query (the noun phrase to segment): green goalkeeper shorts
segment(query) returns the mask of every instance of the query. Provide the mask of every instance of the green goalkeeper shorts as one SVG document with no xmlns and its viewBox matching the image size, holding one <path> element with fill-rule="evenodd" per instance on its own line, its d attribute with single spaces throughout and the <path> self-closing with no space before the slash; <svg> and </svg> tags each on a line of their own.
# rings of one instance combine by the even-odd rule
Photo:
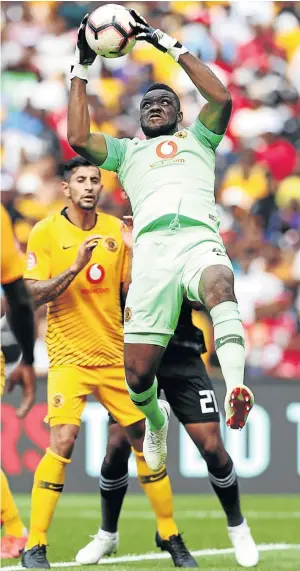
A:
<svg viewBox="0 0 300 571">
<path fill-rule="evenodd" d="M 132 279 L 127 298 L 124 316 L 124 325 L 125 343 L 138 343 L 155 344 L 163 346 L 167 345 L 176 328 L 178 321 L 184 294 L 192 301 L 202 301 L 199 296 L 199 284 L 202 272 L 209 266 L 222 264 L 233 270 L 220 235 L 206 227 L 196 226 L 187 228 L 182 228 L 176 231 L 164 230 L 146 233 L 139 236 L 133 250 Z"/>
</svg>

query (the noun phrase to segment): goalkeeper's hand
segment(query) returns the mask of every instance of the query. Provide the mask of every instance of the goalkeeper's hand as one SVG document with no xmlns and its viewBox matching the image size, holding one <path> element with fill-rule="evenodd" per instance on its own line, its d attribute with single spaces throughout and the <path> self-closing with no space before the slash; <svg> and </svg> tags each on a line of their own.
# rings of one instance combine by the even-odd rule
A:
<svg viewBox="0 0 300 571">
<path fill-rule="evenodd" d="M 78 34 L 77 41 L 73 63 L 71 67 L 71 72 L 70 77 L 71 81 L 75 76 L 88 82 L 88 67 L 93 64 L 96 58 L 96 54 L 89 46 L 86 40 L 85 34 L 86 26 L 89 15 L 90 14 L 86 14 L 83 19 L 78 29 Z"/>
<path fill-rule="evenodd" d="M 188 52 L 188 49 L 186 48 L 174 38 L 158 29 L 155 29 L 149 25 L 147 21 L 136 11 L 133 9 L 129 9 L 130 13 L 135 22 L 133 29 L 135 33 L 136 40 L 143 40 L 151 44 L 164 53 L 169 53 L 174 60 L 178 62 L 180 55 Z"/>
</svg>

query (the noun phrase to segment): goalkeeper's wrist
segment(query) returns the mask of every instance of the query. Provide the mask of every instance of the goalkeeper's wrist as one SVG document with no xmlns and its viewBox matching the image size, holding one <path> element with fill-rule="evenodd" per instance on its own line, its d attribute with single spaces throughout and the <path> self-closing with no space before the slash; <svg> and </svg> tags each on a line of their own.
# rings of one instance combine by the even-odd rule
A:
<svg viewBox="0 0 300 571">
<path fill-rule="evenodd" d="M 188 53 L 188 49 L 184 46 L 183 46 L 178 42 L 176 41 L 177 44 L 180 44 L 176 46 L 176 45 L 168 49 L 168 53 L 177 63 L 178 61 L 180 56 L 186 53 Z"/>
<path fill-rule="evenodd" d="M 188 53 L 188 49 L 181 44 L 177 39 L 170 36 L 164 32 L 160 30 L 155 30 L 159 45 L 177 62 L 178 62 L 180 55 L 183 55 L 184 53 Z"/>
<path fill-rule="evenodd" d="M 71 67 L 70 77 L 70 81 L 76 77 L 85 81 L 88 82 L 88 66 L 86 65 L 82 65 L 78 63 L 74 63 Z"/>
</svg>

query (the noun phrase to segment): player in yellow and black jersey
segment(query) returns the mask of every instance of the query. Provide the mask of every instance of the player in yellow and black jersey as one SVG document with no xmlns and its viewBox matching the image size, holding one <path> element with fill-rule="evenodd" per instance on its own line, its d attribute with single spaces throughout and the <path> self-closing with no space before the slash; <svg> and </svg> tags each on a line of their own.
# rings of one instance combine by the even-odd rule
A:
<svg viewBox="0 0 300 571">
<path fill-rule="evenodd" d="M 24 284 L 23 277 L 23 261 L 21 255 L 16 246 L 11 220 L 5 208 L 1 204 L 1 284 L 4 291 L 8 309 L 10 326 L 22 350 L 22 360 L 10 376 L 8 386 L 10 392 L 16 384 L 21 384 L 23 393 L 23 399 L 20 407 L 17 411 L 17 417 L 24 418 L 34 402 L 35 394 L 35 375 L 33 367 L 34 333 L 34 316 L 30 296 Z M 0 559 L 4 559 L 19 556 L 25 545 L 27 532 L 19 514 L 11 493 L 6 476 L 1 469 L 1 519 L 5 529 L 5 533 L 1 540 Z M 1 351 L 1 398 L 4 392 L 5 382 L 5 376 L 4 357 Z"/>
<path fill-rule="evenodd" d="M 44 219 L 34 227 L 29 239 L 25 277 L 37 306 L 47 303 L 47 345 L 50 363 L 48 379 L 48 420 L 50 424 L 50 445 L 36 470 L 32 495 L 31 525 L 27 547 L 22 559 L 23 566 L 30 568 L 49 568 L 46 556 L 47 531 L 65 480 L 65 468 L 70 463 L 74 444 L 80 427 L 81 417 L 88 395 L 93 394 L 125 429 L 137 457 L 138 472 L 151 477 L 151 484 L 143 486 L 156 513 L 159 533 L 165 540 L 179 533 L 173 518 L 171 489 L 165 466 L 154 475 L 145 463 L 142 452 L 142 444 L 144 432 L 144 416 L 131 402 L 126 388 L 123 361 L 123 339 L 122 316 L 120 293 L 127 294 L 130 259 L 122 239 L 121 222 L 115 217 L 96 211 L 101 188 L 100 170 L 81 158 L 75 158 L 66 166 L 63 187 L 68 205 L 61 213 Z M 115 479 L 108 469 L 105 475 L 107 482 Z M 117 547 L 118 537 L 116 533 L 112 539 Z M 191 557 L 184 546 L 186 558 Z M 119 492 L 116 488 L 116 498 Z"/>
</svg>

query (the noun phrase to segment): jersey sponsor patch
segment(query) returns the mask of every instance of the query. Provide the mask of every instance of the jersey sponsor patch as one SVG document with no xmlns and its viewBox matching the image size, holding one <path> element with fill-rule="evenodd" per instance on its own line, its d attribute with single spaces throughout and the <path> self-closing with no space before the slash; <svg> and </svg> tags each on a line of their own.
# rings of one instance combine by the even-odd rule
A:
<svg viewBox="0 0 300 571">
<path fill-rule="evenodd" d="M 107 237 L 102 240 L 103 247 L 104 246 L 108 251 L 112 252 L 116 252 L 118 249 L 118 243 L 116 239 L 112 237 Z"/>
<path fill-rule="evenodd" d="M 178 150 L 178 146 L 177 145 L 174 141 L 167 140 L 162 142 L 156 147 L 156 153 L 160 158 L 165 159 L 172 159 L 176 154 Z"/>
<path fill-rule="evenodd" d="M 36 256 L 33 252 L 29 252 L 27 255 L 27 264 L 26 269 L 29 270 L 33 269 L 37 264 L 37 260 Z"/>
<path fill-rule="evenodd" d="M 93 284 L 98 284 L 102 282 L 105 276 L 105 271 L 103 267 L 99 264 L 94 263 L 87 268 L 86 273 L 86 277 L 89 282 Z"/>
</svg>

